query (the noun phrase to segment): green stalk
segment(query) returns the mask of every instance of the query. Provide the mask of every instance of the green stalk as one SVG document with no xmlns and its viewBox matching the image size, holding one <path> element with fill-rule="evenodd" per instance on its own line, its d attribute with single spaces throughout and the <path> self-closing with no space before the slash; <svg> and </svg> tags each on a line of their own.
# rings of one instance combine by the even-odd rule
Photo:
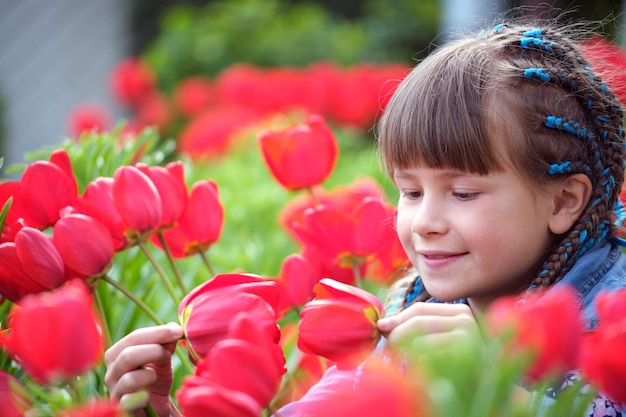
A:
<svg viewBox="0 0 626 417">
<path fill-rule="evenodd" d="M 314 193 L 312 187 L 307 187 L 306 190 L 307 192 L 310 196 L 313 202 L 314 207 L 317 206 L 318 206 L 321 204 L 319 200 L 315 194 Z"/>
<path fill-rule="evenodd" d="M 162 231 L 158 231 L 157 235 L 165 253 L 177 281 L 184 294 L 186 294 L 187 290 L 179 270 L 178 269 L 170 250 L 164 237 Z"/>
<path fill-rule="evenodd" d="M 357 262 L 353 262 L 352 264 L 355 281 L 355 286 L 359 287 L 357 288 L 362 288 L 362 278 L 360 273 L 359 266 Z"/>
<path fill-rule="evenodd" d="M 200 255 L 203 262 L 209 271 L 211 276 L 215 276 L 216 275 L 207 257 L 205 252 L 199 252 L 199 256 Z"/>
<path fill-rule="evenodd" d="M 165 272 L 161 266 L 152 255 L 148 249 L 143 241 L 139 241 L 138 245 L 153 265 L 175 304 L 176 305 L 180 304 L 180 299 L 176 294 L 174 289 L 170 281 Z"/>
<path fill-rule="evenodd" d="M 103 280 L 111 285 L 116 289 L 124 294 L 128 298 L 133 302 L 142 310 L 158 325 L 164 324 L 158 317 L 150 308 L 150 307 L 137 297 L 125 287 L 107 275 L 103 275 L 102 278 Z"/>
<path fill-rule="evenodd" d="M 106 346 L 111 346 L 111 339 L 109 325 L 102 301 L 101 297 L 96 288 L 94 291 L 94 301 L 101 318 L 101 322 L 103 327 L 104 337 L 105 335 Z"/>
</svg>

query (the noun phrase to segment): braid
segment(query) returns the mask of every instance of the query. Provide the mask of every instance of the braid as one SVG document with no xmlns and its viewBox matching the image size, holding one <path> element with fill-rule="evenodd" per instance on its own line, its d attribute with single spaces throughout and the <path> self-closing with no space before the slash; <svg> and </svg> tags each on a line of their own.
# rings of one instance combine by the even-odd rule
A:
<svg viewBox="0 0 626 417">
<path fill-rule="evenodd" d="M 502 43 L 505 56 L 512 64 L 532 62 L 534 66 L 519 68 L 519 75 L 525 79 L 555 86 L 576 99 L 587 120 L 573 120 L 558 114 L 539 115 L 544 119 L 543 128 L 555 130 L 571 136 L 571 140 L 577 140 L 591 160 L 551 160 L 548 175 L 565 175 L 582 172 L 590 178 L 593 188 L 589 203 L 570 231 L 563 235 L 546 259 L 538 274 L 531 284 L 531 289 L 548 286 L 560 280 L 578 258 L 594 246 L 597 241 L 615 235 L 614 212 L 621 218 L 623 210 L 619 200 L 619 194 L 624 178 L 624 134 L 622 126 L 622 110 L 614 94 L 593 70 L 576 45 L 556 30 L 533 28 L 510 28 L 505 25 L 497 25 L 490 34 Z M 487 31 L 482 36 L 490 36 Z"/>
</svg>

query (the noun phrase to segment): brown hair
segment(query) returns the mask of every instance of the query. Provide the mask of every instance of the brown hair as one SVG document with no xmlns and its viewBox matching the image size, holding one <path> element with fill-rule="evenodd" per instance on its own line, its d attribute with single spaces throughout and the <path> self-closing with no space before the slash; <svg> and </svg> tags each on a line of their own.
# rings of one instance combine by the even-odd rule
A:
<svg viewBox="0 0 626 417">
<path fill-rule="evenodd" d="M 576 39 L 562 27 L 548 26 L 539 27 L 511 22 L 446 44 L 431 54 L 406 77 L 395 92 L 378 124 L 377 133 L 382 164 L 392 178 L 395 170 L 419 166 L 456 169 L 482 175 L 502 170 L 504 163 L 510 163 L 519 174 L 538 186 L 574 173 L 585 173 L 594 185 L 590 201 L 578 220 L 568 232 L 556 238 L 555 246 L 547 256 L 531 287 L 543 287 L 555 283 L 570 269 L 575 260 L 599 240 L 614 234 L 613 215 L 624 178 L 624 134 L 622 128 L 622 111 L 614 94 L 603 82 L 584 57 Z"/>
</svg>

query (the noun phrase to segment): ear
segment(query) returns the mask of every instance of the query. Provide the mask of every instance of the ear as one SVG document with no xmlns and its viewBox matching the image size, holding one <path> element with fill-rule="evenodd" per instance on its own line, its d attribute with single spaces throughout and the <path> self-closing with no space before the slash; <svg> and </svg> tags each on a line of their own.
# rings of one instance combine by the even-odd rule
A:
<svg viewBox="0 0 626 417">
<path fill-rule="evenodd" d="M 568 231 L 579 217 L 586 206 L 591 195 L 592 187 L 590 180 L 585 174 L 574 174 L 568 177 L 555 188 L 553 212 L 549 221 L 549 229 L 555 234 L 562 234 Z"/>
</svg>

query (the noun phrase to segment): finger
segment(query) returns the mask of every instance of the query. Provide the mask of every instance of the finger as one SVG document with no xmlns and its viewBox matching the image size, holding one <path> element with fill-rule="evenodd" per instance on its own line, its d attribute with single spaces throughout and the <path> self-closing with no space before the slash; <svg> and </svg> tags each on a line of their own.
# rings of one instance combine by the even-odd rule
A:
<svg viewBox="0 0 626 417">
<path fill-rule="evenodd" d="M 160 326 L 156 326 L 138 329 L 134 331 L 118 341 L 105 352 L 104 359 L 106 364 L 113 362 L 123 350 L 130 346 L 145 344 L 166 344 L 175 342 L 183 337 L 183 331 L 181 326 L 176 323 L 170 323 Z"/>
<path fill-rule="evenodd" d="M 460 315 L 469 315 L 473 317 L 473 314 L 468 305 L 464 304 L 427 303 L 423 302 L 419 302 L 410 306 L 406 309 L 397 314 L 378 320 L 377 324 L 380 331 L 384 333 L 392 331 L 393 329 L 415 316 L 439 316 L 448 317 Z"/>
<path fill-rule="evenodd" d="M 109 391 L 111 397 L 121 399 L 123 396 L 136 393 L 140 391 L 144 391 L 157 380 L 157 374 L 152 368 L 141 368 L 139 369 L 125 373 Z"/>
<path fill-rule="evenodd" d="M 408 320 L 395 327 L 387 335 L 388 342 L 392 345 L 398 345 L 404 341 L 429 334 L 446 332 L 454 329 L 454 320 L 446 317 L 434 316 L 416 316 L 408 318 Z"/>
<path fill-rule="evenodd" d="M 110 388 L 115 387 L 126 374 L 143 367 L 147 364 L 158 362 L 167 362 L 168 366 L 172 353 L 159 344 L 143 344 L 145 345 L 132 346 L 128 347 L 119 354 L 113 362 L 108 363 L 105 375 L 105 383 Z"/>
</svg>

